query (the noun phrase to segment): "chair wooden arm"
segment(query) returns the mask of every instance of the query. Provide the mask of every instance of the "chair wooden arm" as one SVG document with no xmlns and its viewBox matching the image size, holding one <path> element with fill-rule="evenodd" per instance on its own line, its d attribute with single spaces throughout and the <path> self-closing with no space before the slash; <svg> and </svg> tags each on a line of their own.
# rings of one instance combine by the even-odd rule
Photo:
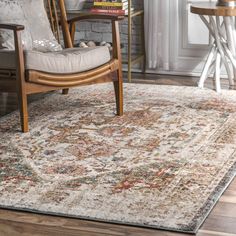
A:
<svg viewBox="0 0 236 236">
<path fill-rule="evenodd" d="M 23 25 L 9 24 L 0 24 L 0 29 L 6 29 L 15 31 L 19 31 L 24 30 L 25 27 Z"/>
<path fill-rule="evenodd" d="M 82 21 L 83 20 L 104 20 L 119 21 L 124 19 L 124 16 L 118 15 L 117 16 L 115 15 L 100 14 L 96 14 L 92 13 L 93 14 L 87 14 L 75 17 L 68 20 L 67 22 L 70 24 L 74 22 Z"/>
<path fill-rule="evenodd" d="M 18 95 L 19 101 L 19 106 L 23 108 L 20 111 L 22 116 L 28 117 L 27 112 L 26 100 L 25 79 L 25 68 L 24 61 L 23 46 L 21 36 L 21 31 L 25 29 L 23 25 L 9 24 L 0 24 L 0 29 L 12 30 L 14 33 L 15 56 L 16 60 L 16 87 Z M 22 119 L 21 118 L 21 123 L 24 131 L 27 132 L 28 130 L 28 125 L 26 121 Z M 24 97 L 25 99 L 21 99 Z"/>
<path fill-rule="evenodd" d="M 21 75 L 23 73 L 25 68 L 24 67 L 24 62 L 23 47 L 21 37 L 21 31 L 23 31 L 25 27 L 23 25 L 13 24 L 0 24 L 0 29 L 11 30 L 14 32 L 14 43 L 15 47 L 16 63 L 16 69 L 18 72 L 21 71 Z M 21 76 L 20 79 L 22 79 Z"/>
<path fill-rule="evenodd" d="M 86 20 L 95 20 L 93 19 L 102 20 L 108 20 L 112 21 L 112 35 L 113 53 L 113 57 L 114 59 L 118 59 L 121 63 L 121 55 L 120 40 L 119 25 L 119 21 L 124 19 L 124 16 L 116 15 L 96 14 L 85 14 L 87 15 L 83 15 L 75 17 L 67 21 L 69 25 L 72 42 L 74 41 L 75 25 L 76 22 Z"/>
<path fill-rule="evenodd" d="M 23 47 L 21 37 L 21 31 L 24 30 L 25 27 L 23 25 L 11 24 L 0 24 L 0 29 L 12 30 L 14 33 L 14 43 L 15 47 L 16 63 L 16 69 L 18 72 L 21 71 L 21 75 L 23 73 L 25 68 L 24 67 L 24 62 Z M 21 77 L 20 79 L 22 79 Z"/>
</svg>

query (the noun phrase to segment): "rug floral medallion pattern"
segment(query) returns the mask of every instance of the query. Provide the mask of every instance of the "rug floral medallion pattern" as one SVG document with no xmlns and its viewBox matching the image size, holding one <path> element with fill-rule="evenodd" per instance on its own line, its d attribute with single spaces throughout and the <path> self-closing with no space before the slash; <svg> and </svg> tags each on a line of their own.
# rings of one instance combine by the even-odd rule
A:
<svg viewBox="0 0 236 236">
<path fill-rule="evenodd" d="M 201 90 L 197 88 L 133 84 L 125 84 L 125 113 L 123 117 L 114 116 L 115 104 L 112 84 L 83 87 L 71 90 L 67 97 L 57 93 L 49 94 L 44 98 L 30 105 L 30 132 L 26 134 L 19 133 L 18 111 L 0 119 L 0 205 L 5 208 L 18 209 L 104 221 L 179 231 L 196 232 L 218 199 L 235 175 L 236 167 L 236 91 L 225 91 L 220 95 L 210 90 Z"/>
</svg>

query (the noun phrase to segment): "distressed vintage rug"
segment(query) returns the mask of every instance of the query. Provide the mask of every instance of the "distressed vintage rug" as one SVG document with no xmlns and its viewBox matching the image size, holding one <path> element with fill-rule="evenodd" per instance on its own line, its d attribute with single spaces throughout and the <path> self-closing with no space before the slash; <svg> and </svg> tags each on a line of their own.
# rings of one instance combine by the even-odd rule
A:
<svg viewBox="0 0 236 236">
<path fill-rule="evenodd" d="M 82 87 L 71 90 L 67 97 L 55 92 L 30 105 L 30 133 L 25 134 L 19 133 L 18 111 L 0 119 L 0 207 L 95 220 L 187 232 L 196 232 L 236 173 L 236 91 L 224 91 L 222 95 L 210 90 L 201 90 L 197 88 L 133 84 L 125 84 L 125 114 L 122 118 L 114 116 L 115 107 L 113 88 L 111 84 Z"/>
</svg>

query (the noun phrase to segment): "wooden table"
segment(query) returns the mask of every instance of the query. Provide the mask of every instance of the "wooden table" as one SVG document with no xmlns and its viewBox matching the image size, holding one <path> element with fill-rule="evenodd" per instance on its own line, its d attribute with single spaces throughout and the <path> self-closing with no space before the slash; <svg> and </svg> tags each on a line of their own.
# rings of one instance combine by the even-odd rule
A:
<svg viewBox="0 0 236 236">
<path fill-rule="evenodd" d="M 221 93 L 221 86 L 220 82 L 221 74 L 221 69 L 224 64 L 225 68 L 228 76 L 230 88 L 235 88 L 236 76 L 236 30 L 235 25 L 236 7 L 226 7 L 216 6 L 216 3 L 207 3 L 192 4 L 191 8 L 191 12 L 199 15 L 202 20 L 207 27 L 214 40 L 211 47 L 209 54 L 200 78 L 199 85 L 200 89 L 204 87 L 205 80 L 209 77 L 210 74 L 214 73 L 216 91 Z"/>
</svg>

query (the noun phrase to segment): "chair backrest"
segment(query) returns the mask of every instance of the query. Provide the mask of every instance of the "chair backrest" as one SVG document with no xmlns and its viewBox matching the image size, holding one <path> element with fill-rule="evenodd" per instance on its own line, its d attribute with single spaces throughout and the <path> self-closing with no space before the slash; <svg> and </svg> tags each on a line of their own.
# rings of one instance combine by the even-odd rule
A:
<svg viewBox="0 0 236 236">
<path fill-rule="evenodd" d="M 66 48 L 72 46 L 65 8 L 64 0 L 21 0 L 17 1 L 7 0 L 0 0 L 0 23 L 4 23 L 21 24 L 25 26 L 25 29 L 22 36 L 24 47 L 27 50 L 50 51 L 56 51 L 62 49 L 60 45 L 56 40 L 60 40 L 59 20 L 62 28 L 63 35 Z M 14 49 L 14 44 L 13 35 L 8 33 L 10 32 L 2 29 L 0 32 L 0 48 L 5 47 L 9 49 Z"/>
<path fill-rule="evenodd" d="M 45 8 L 46 9 L 52 30 L 52 31 L 54 35 L 60 44 L 61 40 L 60 34 L 59 19 L 60 17 L 58 9 L 58 2 L 54 0 L 44 0 Z"/>
<path fill-rule="evenodd" d="M 68 48 L 73 47 L 73 44 L 71 38 L 69 27 L 67 23 L 67 15 L 64 0 L 44 0 L 46 9 L 51 26 L 53 32 L 59 43 L 61 40 L 60 32 L 64 33 L 63 34 L 63 39 L 65 47 Z M 61 26 L 62 30 L 60 28 Z"/>
</svg>

